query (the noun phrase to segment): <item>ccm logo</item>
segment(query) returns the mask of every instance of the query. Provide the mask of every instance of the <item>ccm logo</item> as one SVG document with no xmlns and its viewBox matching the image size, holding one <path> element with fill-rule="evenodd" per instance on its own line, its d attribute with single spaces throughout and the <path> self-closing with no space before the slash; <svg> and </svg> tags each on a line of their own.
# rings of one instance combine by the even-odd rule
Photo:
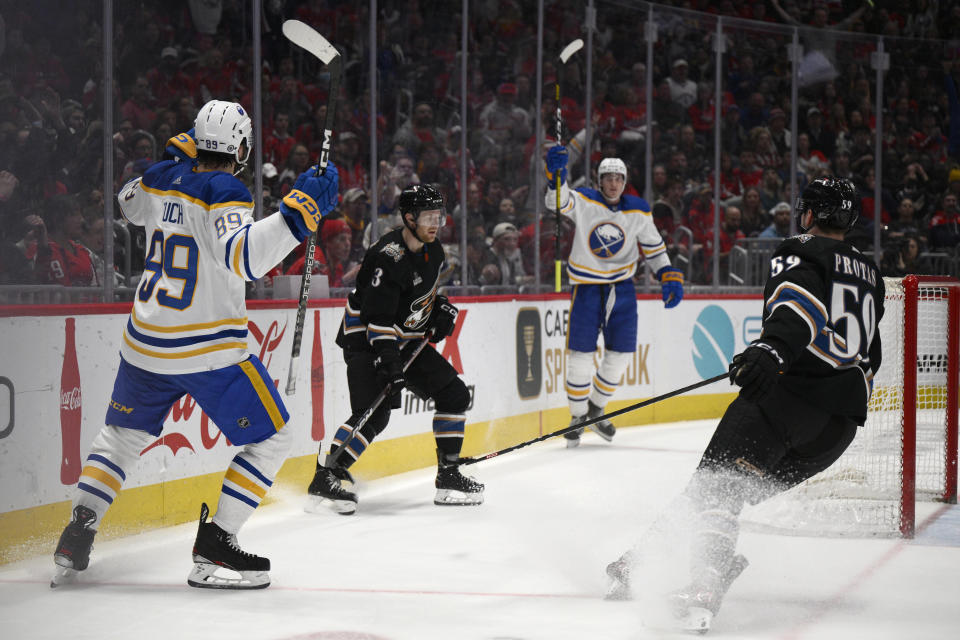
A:
<svg viewBox="0 0 960 640">
<path fill-rule="evenodd" d="M 119 403 L 112 399 L 110 401 L 110 406 L 114 409 L 121 412 L 128 414 L 132 413 L 133 408 L 129 408 Z"/>
</svg>

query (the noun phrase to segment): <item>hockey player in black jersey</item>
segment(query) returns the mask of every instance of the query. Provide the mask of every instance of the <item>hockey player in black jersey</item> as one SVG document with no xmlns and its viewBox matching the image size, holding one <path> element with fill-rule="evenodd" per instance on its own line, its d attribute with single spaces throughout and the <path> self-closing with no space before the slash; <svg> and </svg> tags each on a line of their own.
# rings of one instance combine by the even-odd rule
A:
<svg viewBox="0 0 960 640">
<path fill-rule="evenodd" d="M 336 342 L 343 349 L 353 415 L 336 432 L 328 457 L 318 456 L 317 470 L 308 490 L 310 512 L 326 504 L 345 516 L 356 512 L 357 495 L 343 488 L 342 481 L 351 479 L 348 469 L 388 424 L 391 408 L 400 408 L 403 387 L 435 402 L 433 426 L 438 458 L 435 505 L 473 505 L 483 503 L 483 485 L 461 474 L 455 463 L 462 448 L 466 411 L 470 403 L 469 391 L 451 364 L 432 347 L 427 345 L 404 373 L 403 364 L 409 356 L 404 355 L 426 336 L 436 343 L 453 333 L 458 312 L 445 296 L 436 293 L 445 253 L 436 236 L 446 217 L 442 195 L 430 186 L 414 185 L 402 191 L 397 204 L 404 226 L 388 233 L 368 249 L 358 273 L 356 289 L 349 295 L 343 320 Z M 353 426 L 388 383 L 391 395 L 373 414 L 349 442 L 345 442 Z M 346 446 L 344 452 L 337 454 L 338 448 Z"/>
<path fill-rule="evenodd" d="M 691 584 L 669 597 L 679 625 L 689 631 L 707 631 L 730 584 L 747 565 L 746 558 L 735 553 L 739 529 L 739 515 L 744 504 L 755 504 L 790 488 L 831 466 L 851 443 L 858 427 L 864 424 L 874 375 L 882 363 L 878 324 L 884 312 L 884 284 L 876 265 L 842 239 L 858 217 L 858 198 L 852 185 L 844 179 L 818 178 L 804 189 L 795 211 L 802 234 L 785 240 L 773 254 L 764 294 L 763 326 L 760 337 L 734 358 L 729 370 L 731 382 L 742 387 L 738 396 L 725 411 L 683 496 L 694 512 Z M 606 568 L 613 582 L 608 598 L 628 598 L 632 568 L 635 582 L 643 579 L 636 564 L 644 552 L 642 543 Z"/>
</svg>

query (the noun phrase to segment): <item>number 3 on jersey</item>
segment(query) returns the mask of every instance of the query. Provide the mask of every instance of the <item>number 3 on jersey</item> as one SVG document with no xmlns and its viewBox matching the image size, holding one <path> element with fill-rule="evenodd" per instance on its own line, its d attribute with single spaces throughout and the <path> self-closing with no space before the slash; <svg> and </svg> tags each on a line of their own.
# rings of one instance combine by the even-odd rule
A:
<svg viewBox="0 0 960 640">
<path fill-rule="evenodd" d="M 162 275 L 169 281 L 179 280 L 183 283 L 178 296 L 172 294 L 170 288 L 157 288 L 157 301 L 160 305 L 179 310 L 187 309 L 192 302 L 197 282 L 197 272 L 199 249 L 193 237 L 180 234 L 174 234 L 166 238 L 161 230 L 156 230 L 152 236 L 144 267 L 144 273 L 152 272 L 152 277 L 143 280 L 138 291 L 138 299 L 144 303 L 150 299 Z"/>
</svg>

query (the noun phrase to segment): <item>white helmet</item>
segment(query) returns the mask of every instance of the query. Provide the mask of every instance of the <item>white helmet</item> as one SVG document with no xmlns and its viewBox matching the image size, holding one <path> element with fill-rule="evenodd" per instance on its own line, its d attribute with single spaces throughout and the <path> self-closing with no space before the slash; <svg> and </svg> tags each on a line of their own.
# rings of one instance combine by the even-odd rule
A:
<svg viewBox="0 0 960 640">
<path fill-rule="evenodd" d="M 225 101 L 211 100 L 200 109 L 195 121 L 195 138 L 198 151 L 207 151 L 231 155 L 241 169 L 249 158 L 253 147 L 252 124 L 251 119 L 239 103 Z M 241 143 L 246 143 L 246 151 L 241 158 Z"/>
<path fill-rule="evenodd" d="M 599 165 L 597 173 L 598 178 L 602 178 L 603 174 L 612 173 L 621 175 L 626 182 L 627 176 L 627 171 L 625 163 L 620 158 L 604 158 Z"/>
</svg>

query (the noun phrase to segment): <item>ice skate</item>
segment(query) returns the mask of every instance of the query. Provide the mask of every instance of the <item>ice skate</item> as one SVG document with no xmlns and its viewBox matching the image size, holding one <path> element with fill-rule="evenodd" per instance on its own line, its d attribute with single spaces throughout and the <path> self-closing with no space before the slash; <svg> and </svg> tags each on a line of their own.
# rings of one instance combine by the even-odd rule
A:
<svg viewBox="0 0 960 640">
<path fill-rule="evenodd" d="M 632 600 L 633 596 L 630 583 L 630 566 L 627 558 L 624 556 L 606 566 L 606 573 L 609 579 L 608 590 L 604 597 L 605 600 L 617 601 Z"/>
<path fill-rule="evenodd" d="M 435 482 L 435 486 L 437 490 L 434 501 L 435 505 L 478 505 L 483 503 L 483 497 L 484 485 L 461 473 L 458 465 L 443 465 L 443 455 L 438 450 L 438 458 L 440 462 Z"/>
<path fill-rule="evenodd" d="M 318 464 L 314 477 L 308 488 L 308 500 L 304 510 L 310 513 L 322 513 L 331 510 L 341 515 L 350 515 L 355 513 L 357 504 L 357 495 L 343 488 L 341 482 L 346 481 L 352 482 L 352 478 L 346 468 L 336 467 L 327 467 Z"/>
<path fill-rule="evenodd" d="M 580 445 L 580 438 L 584 430 L 585 429 L 581 428 L 564 433 L 567 448 L 574 448 Z M 572 416 L 569 426 L 574 426 L 585 421 L 587 416 Z"/>
<path fill-rule="evenodd" d="M 90 528 L 97 519 L 95 512 L 85 506 L 79 505 L 74 508 L 72 521 L 65 527 L 58 542 L 54 557 L 56 571 L 49 585 L 53 588 L 73 581 L 77 573 L 86 569 L 89 564 L 89 557 L 97 530 Z"/>
<path fill-rule="evenodd" d="M 187 579 L 189 586 L 200 588 L 231 589 L 261 589 L 270 585 L 269 575 L 270 565 L 269 559 L 245 552 L 240 549 L 235 534 L 228 533 L 212 522 L 206 522 L 209 511 L 208 506 L 204 503 L 201 508 L 200 522 L 193 550 L 194 566 Z M 240 575 L 239 578 L 232 575 L 228 576 L 215 574 L 219 570 L 225 569 Z"/>
<path fill-rule="evenodd" d="M 681 630 L 703 634 L 710 630 L 713 618 L 717 615 L 723 599 L 733 582 L 749 564 L 743 555 L 734 555 L 724 575 L 710 574 L 671 594 L 668 598 L 673 611 L 674 618 Z"/>
<path fill-rule="evenodd" d="M 590 429 L 607 441 L 611 441 L 616 432 L 615 426 L 607 419 L 603 419 L 591 425 Z M 592 420 L 604 414 L 604 409 L 594 404 L 592 401 L 588 400 L 588 409 L 587 418 Z"/>
</svg>

